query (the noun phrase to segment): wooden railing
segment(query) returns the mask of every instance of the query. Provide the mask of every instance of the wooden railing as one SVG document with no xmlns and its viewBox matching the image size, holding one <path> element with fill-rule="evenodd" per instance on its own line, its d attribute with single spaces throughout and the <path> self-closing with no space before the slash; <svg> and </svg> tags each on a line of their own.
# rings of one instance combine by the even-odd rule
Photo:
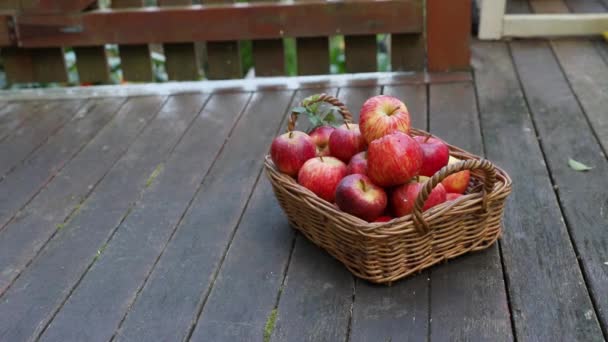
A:
<svg viewBox="0 0 608 342">
<path fill-rule="evenodd" d="M 256 76 L 276 76 L 285 74 L 283 38 L 296 37 L 297 75 L 329 74 L 328 36 L 344 36 L 346 72 L 362 72 L 377 71 L 377 34 L 390 34 L 390 57 L 392 70 L 416 70 L 445 71 L 469 68 L 470 0 L 362 0 L 340 1 L 298 0 L 294 2 L 269 2 L 233 3 L 229 0 L 203 0 L 203 5 L 192 5 L 191 0 L 158 0 L 155 7 L 144 7 L 144 0 L 112 0 L 110 9 L 98 9 L 96 0 L 2 0 L 0 4 L 0 55 L 9 82 L 67 82 L 64 48 L 73 46 L 80 83 L 107 83 L 110 79 L 105 44 L 118 44 L 123 78 L 128 81 L 148 82 L 153 80 L 150 44 L 162 44 L 168 76 L 171 80 L 199 80 L 203 60 L 206 77 L 210 79 L 241 78 L 244 72 L 239 51 L 239 42 L 252 41 L 253 62 Z"/>
</svg>

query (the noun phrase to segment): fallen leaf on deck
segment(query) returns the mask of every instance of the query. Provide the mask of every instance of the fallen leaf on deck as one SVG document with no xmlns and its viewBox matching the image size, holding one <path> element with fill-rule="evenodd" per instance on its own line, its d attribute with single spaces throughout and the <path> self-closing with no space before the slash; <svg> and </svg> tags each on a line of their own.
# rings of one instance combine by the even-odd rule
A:
<svg viewBox="0 0 608 342">
<path fill-rule="evenodd" d="M 570 158 L 568 161 L 568 165 L 571 166 L 569 167 L 576 171 L 582 171 L 580 172 L 588 171 L 592 169 L 593 168 L 582 163 Z"/>
</svg>

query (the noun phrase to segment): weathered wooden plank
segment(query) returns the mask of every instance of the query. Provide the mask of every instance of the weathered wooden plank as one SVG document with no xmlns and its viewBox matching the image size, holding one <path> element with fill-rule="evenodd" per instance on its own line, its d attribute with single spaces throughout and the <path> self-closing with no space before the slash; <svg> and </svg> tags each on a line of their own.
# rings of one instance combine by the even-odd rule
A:
<svg viewBox="0 0 608 342">
<path fill-rule="evenodd" d="M 546 43 L 533 42 L 512 44 L 513 55 L 531 111 L 534 122 L 542 139 L 541 143 L 554 181 L 558 189 L 559 198 L 585 275 L 601 321 L 605 328 L 608 323 L 608 294 L 605 290 L 608 285 L 608 273 L 603 263 L 608 259 L 608 233 L 605 228 L 604 210 L 608 212 L 608 195 L 598 184 L 605 184 L 605 176 L 608 172 L 608 164 L 598 142 L 593 134 L 579 105 L 551 50 Z M 593 172 L 585 173 L 577 173 L 568 167 L 568 158 L 572 158 L 594 166 Z"/>
<path fill-rule="evenodd" d="M 470 56 L 471 2 L 470 0 L 455 0 L 451 1 L 441 0 L 428 0 L 426 10 L 427 31 L 426 35 L 427 39 L 427 49 L 428 69 L 431 71 L 443 71 L 468 69 L 470 66 Z"/>
<path fill-rule="evenodd" d="M 208 79 L 216 80 L 217 79 L 237 79 L 243 76 L 242 64 L 239 46 L 239 42 L 235 41 L 219 41 L 215 42 L 206 42 L 207 65 L 208 69 L 206 75 Z M 232 3 L 232 0 L 204 0 L 201 2 L 211 4 Z"/>
<path fill-rule="evenodd" d="M 598 39 L 594 41 L 594 44 L 599 53 L 602 57 L 607 65 L 608 65 L 608 42 L 604 39 Z"/>
<path fill-rule="evenodd" d="M 353 306 L 350 341 L 417 341 L 426 340 L 428 335 L 429 303 L 429 275 L 427 271 L 418 275 L 402 280 L 390 286 L 376 285 L 363 281 L 356 280 L 355 299 Z M 394 96 L 404 101 L 411 115 L 413 126 L 427 130 L 427 87 L 423 85 L 406 85 L 398 86 L 384 87 L 383 94 Z"/>
<path fill-rule="evenodd" d="M 249 94 L 218 94 L 212 97 L 167 161 L 159 168 L 156 176 L 148 181 L 146 190 L 142 198 L 122 224 L 99 258 L 83 279 L 41 337 L 41 341 L 86 340 L 109 341 L 150 272 L 199 187 L 204 177 L 249 98 Z M 180 111 L 199 112 L 205 99 L 203 95 L 182 95 L 177 97 L 180 102 Z M 95 320 L 94 327 L 87 324 Z"/>
<path fill-rule="evenodd" d="M 13 102 L 6 105 L 0 112 L 0 142 L 10 135 L 35 114 L 37 108 L 43 104 L 43 102 L 37 101 L 21 101 L 19 102 Z"/>
<path fill-rule="evenodd" d="M 0 234 L 0 272 L 3 276 L 0 280 L 0 294 L 4 292 L 9 285 L 31 261 L 45 244 L 57 231 L 62 229 L 72 212 L 76 213 L 81 204 L 96 187 L 108 171 L 127 150 L 149 121 L 158 111 L 162 99 L 157 97 L 137 97 L 129 100 L 120 110 L 112 121 L 100 131 L 98 135 L 73 159 L 63 169 L 17 216 L 15 220 L 8 224 Z"/>
<path fill-rule="evenodd" d="M 289 341 L 293 340 L 318 341 L 337 341 L 344 340 L 347 336 L 353 301 L 355 283 L 352 276 L 343 265 L 300 235 L 298 235 L 295 244 L 276 314 L 276 327 L 272 335 L 272 341 Z M 366 99 L 379 93 L 380 89 L 376 87 L 364 87 L 360 88 L 343 88 L 339 90 L 338 97 L 351 111 L 356 120 L 358 120 L 359 109 Z"/>
<path fill-rule="evenodd" d="M 608 66 L 594 47 L 592 42 L 580 40 L 562 40 L 552 42 L 553 48 L 558 59 L 569 81 L 593 128 L 605 151 L 608 151 L 608 94 L 605 89 L 608 89 Z"/>
<path fill-rule="evenodd" d="M 80 100 L 56 100 L 48 103 L 38 108 L 35 114 L 23 125 L 14 131 L 12 135 L 4 139 L 0 144 L 0 175 L 4 176 L 43 144 L 49 137 L 54 135 L 61 127 L 73 117 L 80 107 L 82 107 L 86 101 Z"/>
<path fill-rule="evenodd" d="M 62 48 L 34 48 L 28 49 L 9 47 L 3 47 L 0 51 L 6 76 L 9 83 L 23 83 L 40 82 L 44 83 L 55 82 L 67 82 L 67 72 L 65 62 L 64 53 Z"/>
<path fill-rule="evenodd" d="M 498 247 L 495 245 L 485 251 L 465 256 L 434 268 L 430 271 L 431 277 L 430 293 L 431 297 L 431 323 L 430 339 L 435 340 L 467 340 L 476 339 L 498 341 L 508 341 L 513 339 L 502 267 Z M 454 84 L 430 85 L 429 129 L 448 142 L 478 155 L 483 155 L 483 145 L 476 104 L 474 86 L 470 83 L 452 83 Z"/>
<path fill-rule="evenodd" d="M 116 111 L 124 101 L 124 99 L 107 99 L 91 100 L 77 112 L 73 119 L 64 126 L 42 146 L 19 165 L 0 182 L 0 230 L 13 216 L 19 210 L 37 194 L 98 132 L 101 128 L 111 120 Z"/>
<path fill-rule="evenodd" d="M 165 64 L 168 76 L 170 80 L 198 80 L 200 76 L 199 73 L 199 67 L 197 55 L 194 43 L 169 43 L 163 45 L 164 54 L 166 59 L 166 64 Z M 192 0 L 158 0 L 158 6 L 183 6 L 192 4 Z"/>
<path fill-rule="evenodd" d="M 78 77 L 81 84 L 85 84 L 110 83 L 110 71 L 105 46 L 101 45 L 100 46 L 74 47 L 73 49 L 76 56 L 76 64 L 78 72 Z M 87 10 L 99 9 L 98 1 L 95 1 L 87 7 Z"/>
<path fill-rule="evenodd" d="M 191 339 L 193 341 L 260 341 L 264 339 L 265 325 L 269 316 L 274 308 L 292 247 L 294 234 L 273 195 L 271 186 L 265 175 L 262 175 L 241 220 L 229 249 L 206 302 Z M 302 98 L 318 92 L 326 92 L 330 90 L 318 89 L 316 90 L 298 91 L 291 103 L 290 107 L 296 106 Z M 306 119 L 302 118 L 302 125 L 300 129 L 304 129 Z"/>
<path fill-rule="evenodd" d="M 241 78 L 243 74 L 238 42 L 226 41 L 228 42 L 207 42 L 206 48 L 207 52 L 207 60 L 208 68 L 207 77 L 212 80 L 221 79 L 230 79 Z"/>
<path fill-rule="evenodd" d="M 366 35 L 350 36 L 348 35 L 344 37 L 345 45 L 345 55 L 346 71 L 350 73 L 367 72 L 373 72 L 377 71 L 377 50 L 376 35 Z"/>
<path fill-rule="evenodd" d="M 111 43 L 122 44 L 141 44 L 170 43 L 190 41 L 221 41 L 259 39 L 281 39 L 285 37 L 316 37 L 340 34 L 350 35 L 391 33 L 421 33 L 424 29 L 424 19 L 421 12 L 420 0 L 351 1 L 346 7 L 343 2 L 329 2 L 321 0 L 289 3 L 265 1 L 251 6 L 198 6 L 169 8 L 158 11 L 142 8 L 119 9 L 110 11 L 92 11 L 77 15 L 70 14 L 49 16 L 41 15 L 21 15 L 17 24 L 20 47 L 77 46 L 98 45 Z M 83 31 L 63 30 L 51 31 L 45 28 L 49 25 L 78 25 Z M 311 16 L 314 12 L 314 25 L 311 25 Z"/>
<path fill-rule="evenodd" d="M 154 77 L 152 61 L 149 46 L 146 44 L 135 44 L 133 45 L 119 45 L 119 52 L 121 63 L 122 76 L 124 80 L 135 82 L 149 82 L 154 81 Z M 129 8 L 144 7 L 144 0 L 112 0 L 111 4 L 112 8 Z"/>
<path fill-rule="evenodd" d="M 513 180 L 513 191 L 504 215 L 505 231 L 501 241 L 503 260 L 505 266 L 510 304 L 517 340 L 602 340 L 601 333 L 581 272 L 577 266 L 576 255 L 572 247 L 551 183 L 524 97 L 506 45 L 502 43 L 475 43 L 475 53 L 477 62 L 475 73 L 484 139 L 488 158 L 507 169 Z M 519 77 L 529 72 L 531 77 L 543 79 L 541 88 L 543 92 L 553 87 L 542 75 L 544 69 L 536 64 L 534 68 L 519 69 Z M 538 62 L 548 63 L 547 56 L 539 56 Z M 538 58 L 527 54 L 525 60 Z M 542 115 L 552 115 L 552 110 Z M 540 44 L 532 40 L 529 44 Z M 512 53 L 519 55 L 516 48 Z"/>
<path fill-rule="evenodd" d="M 198 316 L 239 220 L 261 171 L 263 158 L 291 99 L 293 93 L 286 91 L 262 91 L 254 95 L 211 170 L 202 184 L 203 191 L 199 192 L 159 261 L 115 336 L 115 340 L 182 340 L 189 335 Z"/>
<path fill-rule="evenodd" d="M 414 71 L 423 70 L 425 66 L 426 52 L 424 34 L 391 34 L 391 71 Z"/>
<path fill-rule="evenodd" d="M 76 55 L 76 65 L 77 67 L 79 80 L 81 84 L 85 84 L 90 83 L 94 84 L 99 83 L 108 83 L 110 80 L 110 72 L 105 49 L 105 46 L 90 46 L 88 47 L 74 47 L 74 51 Z"/>
<path fill-rule="evenodd" d="M 329 57 L 329 42 L 327 37 L 314 37 L 310 38 L 296 38 L 297 64 L 297 71 L 298 75 L 310 75 L 329 74 L 330 70 L 329 65 L 330 64 Z"/>
<path fill-rule="evenodd" d="M 564 0 L 570 10 L 577 13 L 597 13 L 606 12 L 606 7 L 601 4 L 600 0 Z"/>
<path fill-rule="evenodd" d="M 78 212 L 45 246 L 36 258 L 4 294 L 0 302 L 0 334 L 10 340 L 18 340 L 31 339 L 39 335 L 90 266 L 102 250 L 144 189 L 150 175 L 172 150 L 197 113 L 186 111 L 182 113 L 179 98 L 171 97 L 151 124 L 122 158 L 117 162 L 83 204 Z"/>
</svg>

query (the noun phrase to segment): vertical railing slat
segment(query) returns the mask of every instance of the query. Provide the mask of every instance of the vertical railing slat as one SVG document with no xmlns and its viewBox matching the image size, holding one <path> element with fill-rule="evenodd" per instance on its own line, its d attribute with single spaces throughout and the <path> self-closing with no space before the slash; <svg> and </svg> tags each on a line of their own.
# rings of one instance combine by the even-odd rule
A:
<svg viewBox="0 0 608 342">
<path fill-rule="evenodd" d="M 435 71 L 439 72 L 444 71 L 468 69 L 470 66 L 470 58 L 471 2 L 470 0 L 427 0 L 427 9 L 426 13 L 428 64 L 429 71 Z"/>
<path fill-rule="evenodd" d="M 311 38 L 300 38 L 296 39 L 297 59 L 298 75 L 304 75 L 329 74 L 329 43 L 327 37 L 313 37 Z"/>
<path fill-rule="evenodd" d="M 110 83 L 110 72 L 105 47 L 103 46 L 87 46 L 85 47 L 74 47 L 74 51 L 76 56 L 76 65 L 78 72 L 80 83 L 89 83 L 93 84 L 98 83 Z M 97 2 L 88 8 L 88 10 L 98 9 Z"/>
<path fill-rule="evenodd" d="M 391 61 L 392 71 L 419 71 L 424 69 L 425 65 L 425 55 L 426 57 L 424 34 L 391 34 Z"/>
<path fill-rule="evenodd" d="M 243 77 L 242 63 L 240 53 L 239 42 L 235 41 L 219 41 L 217 42 L 206 42 L 206 49 L 207 63 L 208 69 L 206 75 L 208 79 L 234 79 Z M 202 0 L 203 4 L 212 4 L 233 3 L 233 0 Z"/>
<path fill-rule="evenodd" d="M 278 76 L 285 75 L 285 66 L 283 44 L 283 39 L 267 39 L 263 40 L 252 40 L 252 49 L 255 72 L 255 76 Z M 257 2 L 264 1 L 266 0 L 253 0 L 250 2 Z M 273 2 L 277 0 L 269 0 Z"/>
<path fill-rule="evenodd" d="M 377 50 L 376 35 L 359 35 L 355 36 L 345 36 L 345 53 L 346 71 L 350 73 L 367 72 L 373 72 L 377 71 Z"/>
<path fill-rule="evenodd" d="M 194 43 L 168 43 L 163 45 L 166 62 L 166 68 L 169 80 L 196 80 L 200 78 L 196 47 Z M 189 0 L 158 0 L 158 6 L 168 6 L 191 5 L 193 1 Z"/>
<path fill-rule="evenodd" d="M 144 82 L 149 82 L 154 81 L 154 77 L 149 45 L 145 44 L 137 45 L 119 45 L 119 53 L 121 61 L 121 66 L 123 74 L 123 78 L 127 81 Z M 143 7 L 145 1 L 141 0 L 112 0 L 111 4 L 113 8 Z"/>
</svg>

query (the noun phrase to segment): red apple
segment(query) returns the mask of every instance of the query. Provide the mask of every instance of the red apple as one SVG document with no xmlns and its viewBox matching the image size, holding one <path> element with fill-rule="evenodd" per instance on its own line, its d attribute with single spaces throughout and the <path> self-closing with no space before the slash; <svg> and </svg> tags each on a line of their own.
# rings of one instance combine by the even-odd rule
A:
<svg viewBox="0 0 608 342">
<path fill-rule="evenodd" d="M 408 133 L 411 125 L 409 112 L 405 104 L 395 97 L 384 95 L 380 95 L 367 99 L 360 110 L 360 128 L 363 135 L 368 144 L 374 140 L 397 131 Z"/>
<path fill-rule="evenodd" d="M 449 147 L 441 140 L 433 137 L 429 136 L 418 136 L 414 137 L 421 147 L 423 156 L 422 161 L 422 166 L 420 170 L 420 175 L 431 177 L 440 169 L 448 164 L 449 156 Z"/>
<path fill-rule="evenodd" d="M 372 222 L 388 222 L 394 219 L 392 218 L 394 217 L 388 216 L 381 216 L 379 217 L 375 220 Z"/>
<path fill-rule="evenodd" d="M 329 138 L 331 134 L 335 129 L 334 127 L 330 126 L 319 126 L 312 130 L 309 134 L 316 146 L 317 150 L 317 156 L 330 156 L 329 143 Z"/>
<path fill-rule="evenodd" d="M 336 203 L 342 211 L 346 212 L 363 219 L 367 221 L 373 221 L 383 213 L 387 204 L 387 196 L 384 190 L 380 187 L 372 183 L 370 179 L 366 176 L 361 174 L 352 174 L 342 179 L 336 189 Z"/>
<path fill-rule="evenodd" d="M 399 217 L 407 215 L 412 213 L 414 209 L 416 199 L 424 184 L 416 182 L 411 182 L 395 188 L 391 195 L 391 205 L 395 216 Z M 446 201 L 446 192 L 444 187 L 439 183 L 431 192 L 423 207 L 423 211 Z"/>
<path fill-rule="evenodd" d="M 460 172 L 453 174 L 445 178 L 442 183 L 445 188 L 447 192 L 455 193 L 459 193 L 461 194 L 465 192 L 468 186 L 470 179 L 470 170 L 465 170 Z M 460 162 L 460 160 L 450 155 L 448 165 Z"/>
<path fill-rule="evenodd" d="M 396 132 L 375 140 L 369 145 L 367 157 L 368 157 L 368 167 L 367 174 L 374 183 L 380 186 L 385 187 L 402 184 L 408 181 L 413 177 L 418 174 L 422 163 L 422 152 L 418 143 L 407 134 L 400 132 Z"/>
<path fill-rule="evenodd" d="M 365 175 L 367 172 L 367 153 L 368 152 L 365 151 L 358 153 L 353 156 L 347 166 L 347 174 L 361 174 Z"/>
<path fill-rule="evenodd" d="M 307 188 L 320 197 L 329 202 L 334 202 L 337 184 L 346 176 L 346 165 L 338 159 L 333 157 L 317 157 L 310 159 L 304 163 L 298 174 L 298 183 Z"/>
<path fill-rule="evenodd" d="M 450 201 L 458 199 L 458 198 L 463 196 L 462 194 L 458 193 L 447 193 L 446 196 L 446 201 Z"/>
<path fill-rule="evenodd" d="M 352 156 L 364 150 L 366 146 L 365 140 L 364 140 L 359 129 L 359 125 L 350 123 L 348 124 L 344 124 L 334 130 L 330 135 L 329 142 L 330 151 L 331 155 L 341 160 L 346 163 L 348 163 Z"/>
<path fill-rule="evenodd" d="M 271 145 L 271 159 L 280 171 L 291 176 L 297 175 L 304 162 L 316 156 L 316 149 L 313 140 L 306 133 L 299 131 L 292 131 L 281 135 L 274 139 Z"/>
</svg>

